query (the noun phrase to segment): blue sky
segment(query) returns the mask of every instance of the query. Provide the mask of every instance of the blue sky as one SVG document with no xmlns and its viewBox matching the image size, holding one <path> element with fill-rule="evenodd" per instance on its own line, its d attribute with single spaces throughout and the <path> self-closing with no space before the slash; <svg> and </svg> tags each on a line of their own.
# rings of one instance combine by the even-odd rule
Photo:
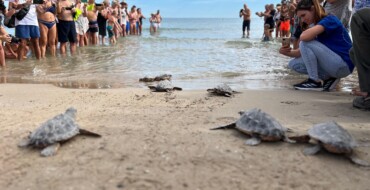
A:
<svg viewBox="0 0 370 190">
<path fill-rule="evenodd" d="M 253 14 L 251 14 L 255 17 L 254 13 L 258 11 L 264 11 L 264 5 L 271 3 L 276 4 L 282 1 L 280 0 L 243 0 L 245 1 L 237 0 L 125 0 L 129 4 L 129 8 L 133 5 L 142 8 L 144 15 L 148 16 L 152 12 L 154 12 L 160 8 L 162 17 L 175 18 L 238 18 L 238 15 L 241 8 L 243 8 L 243 4 L 246 3 L 251 10 Z"/>
</svg>

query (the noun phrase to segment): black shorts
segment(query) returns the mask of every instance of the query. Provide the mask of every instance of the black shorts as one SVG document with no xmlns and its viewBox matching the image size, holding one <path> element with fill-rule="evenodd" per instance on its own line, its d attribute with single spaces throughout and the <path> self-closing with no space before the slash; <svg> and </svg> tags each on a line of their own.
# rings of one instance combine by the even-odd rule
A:
<svg viewBox="0 0 370 190">
<path fill-rule="evenodd" d="M 77 41 L 77 34 L 76 30 L 75 23 L 74 21 L 67 21 L 59 20 L 57 24 L 57 27 L 58 41 L 62 43 L 68 42 L 72 43 L 76 43 Z"/>
<path fill-rule="evenodd" d="M 271 22 L 267 22 L 264 24 L 269 24 L 270 28 L 268 29 L 274 29 L 275 27 L 275 22 L 273 21 Z"/>
<path fill-rule="evenodd" d="M 97 19 L 99 31 L 99 35 L 104 36 L 106 36 L 106 23 L 107 19 L 100 14 L 102 13 L 98 13 Z"/>
<path fill-rule="evenodd" d="M 243 28 L 242 28 L 244 32 L 246 27 L 248 32 L 249 30 L 250 32 L 250 20 L 244 20 L 243 23 Z"/>
</svg>

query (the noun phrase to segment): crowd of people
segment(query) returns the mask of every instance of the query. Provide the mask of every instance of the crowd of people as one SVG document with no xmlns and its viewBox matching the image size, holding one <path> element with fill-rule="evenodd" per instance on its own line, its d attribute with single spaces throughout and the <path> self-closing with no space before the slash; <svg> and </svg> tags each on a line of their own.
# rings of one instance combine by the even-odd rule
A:
<svg viewBox="0 0 370 190">
<path fill-rule="evenodd" d="M 282 45 L 279 51 L 282 54 L 292 58 L 288 65 L 289 68 L 299 73 L 308 75 L 307 80 L 292 86 L 296 89 L 301 90 L 330 91 L 335 88 L 340 79 L 349 76 L 353 71 L 356 66 L 357 69 L 360 89 L 353 90 L 353 94 L 357 96 L 353 101 L 353 107 L 370 110 L 370 59 L 369 55 L 370 49 L 370 0 L 302 0 L 282 0 L 276 7 L 272 4 L 265 5 L 265 12 L 255 12 L 260 17 L 264 17 L 264 34 L 263 41 L 269 41 L 273 39 L 272 34 L 275 29 L 275 38 L 283 37 L 288 39 L 293 45 L 288 44 L 288 46 Z M 240 16 L 244 16 L 243 27 L 243 37 L 244 37 L 246 13 L 251 13 L 246 4 L 241 11 Z M 250 16 L 248 19 L 248 37 L 249 33 Z M 349 30 L 351 30 L 353 42 L 350 37 Z"/>
<path fill-rule="evenodd" d="M 23 4 L 16 0 L 9 1 L 8 9 L 4 4 L 4 0 L 0 0 L 0 39 L 1 43 L 0 50 L 0 66 L 5 66 L 5 59 L 16 59 L 21 60 L 25 59 L 28 51 L 31 51 L 37 59 L 45 58 L 47 53 L 51 56 L 55 56 L 59 42 L 60 54 L 66 54 L 68 44 L 71 54 L 75 53 L 77 47 L 81 47 L 89 45 L 105 44 L 105 38 L 108 37 L 111 44 L 117 43 L 117 38 L 129 35 L 141 35 L 142 31 L 143 19 L 146 19 L 141 10 L 134 5 L 128 11 L 128 4 L 124 1 L 114 0 L 111 4 L 109 0 L 104 0 L 103 3 L 95 3 L 95 0 L 77 0 L 73 1 L 67 0 L 26 0 Z M 162 18 L 159 10 L 151 14 L 150 23 L 150 32 L 156 32 L 160 25 Z M 5 27 L 11 28 L 15 28 L 15 36 L 6 32 Z"/>
</svg>

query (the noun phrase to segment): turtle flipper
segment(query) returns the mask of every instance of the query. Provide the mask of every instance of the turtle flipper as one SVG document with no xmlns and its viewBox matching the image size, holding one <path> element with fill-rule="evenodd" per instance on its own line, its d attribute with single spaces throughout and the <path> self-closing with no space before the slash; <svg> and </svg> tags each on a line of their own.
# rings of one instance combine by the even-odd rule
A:
<svg viewBox="0 0 370 190">
<path fill-rule="evenodd" d="M 310 147 L 304 149 L 303 153 L 306 155 L 313 155 L 317 153 L 321 150 L 321 145 L 317 144 L 317 145 Z"/>
<path fill-rule="evenodd" d="M 79 132 L 81 135 L 84 135 L 96 137 L 101 137 L 101 135 L 84 129 L 81 129 L 80 127 Z"/>
<path fill-rule="evenodd" d="M 224 129 L 228 129 L 235 128 L 236 127 L 236 123 L 232 123 L 228 125 L 227 125 L 214 128 L 209 129 L 211 130 L 215 130 Z"/>
<path fill-rule="evenodd" d="M 26 147 L 31 144 L 31 142 L 29 138 L 27 137 L 28 138 L 23 138 L 19 144 L 18 143 L 18 147 L 23 147 L 21 148 Z"/>
<path fill-rule="evenodd" d="M 157 91 L 156 86 L 149 86 L 147 87 L 153 91 L 156 91 L 156 89 Z"/>
<path fill-rule="evenodd" d="M 346 156 L 354 163 L 358 165 L 366 167 L 370 167 L 370 163 L 367 161 L 361 159 L 357 153 L 357 151 L 353 151 L 352 154 L 347 154 Z"/>
<path fill-rule="evenodd" d="M 60 146 L 60 143 L 57 143 L 50 145 L 45 148 L 41 151 L 41 155 L 45 157 L 52 156 L 56 154 Z"/>
<path fill-rule="evenodd" d="M 244 143 L 251 146 L 255 146 L 261 143 L 261 139 L 257 136 L 253 135 L 252 138 L 249 139 Z"/>
<path fill-rule="evenodd" d="M 182 91 L 182 88 L 178 87 L 174 87 L 173 90 Z"/>
<path fill-rule="evenodd" d="M 296 143 L 296 141 L 287 137 L 288 136 L 284 136 L 284 140 L 283 138 L 284 142 L 291 143 Z"/>
<path fill-rule="evenodd" d="M 232 94 L 231 93 L 227 93 L 227 92 L 223 94 L 225 97 L 232 97 Z"/>
</svg>

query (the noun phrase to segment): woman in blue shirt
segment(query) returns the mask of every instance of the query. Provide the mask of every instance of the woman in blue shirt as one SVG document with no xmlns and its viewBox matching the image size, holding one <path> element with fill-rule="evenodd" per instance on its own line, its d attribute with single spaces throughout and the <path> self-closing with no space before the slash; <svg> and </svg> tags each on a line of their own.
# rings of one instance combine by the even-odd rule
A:
<svg viewBox="0 0 370 190">
<path fill-rule="evenodd" d="M 317 0 L 301 0 L 298 4 L 296 10 L 297 16 L 301 19 L 302 25 L 310 26 L 303 31 L 300 37 L 299 49 L 293 50 L 289 47 L 282 47 L 279 52 L 284 55 L 295 58 L 289 62 L 289 68 L 303 74 L 308 74 L 309 78 L 301 83 L 293 85 L 295 89 L 302 90 L 329 91 L 335 87 L 340 78 L 344 78 L 353 72 L 354 66 L 350 59 L 349 51 L 352 46 L 352 43 L 348 33 L 338 18 L 333 15 L 327 15 Z"/>
</svg>

